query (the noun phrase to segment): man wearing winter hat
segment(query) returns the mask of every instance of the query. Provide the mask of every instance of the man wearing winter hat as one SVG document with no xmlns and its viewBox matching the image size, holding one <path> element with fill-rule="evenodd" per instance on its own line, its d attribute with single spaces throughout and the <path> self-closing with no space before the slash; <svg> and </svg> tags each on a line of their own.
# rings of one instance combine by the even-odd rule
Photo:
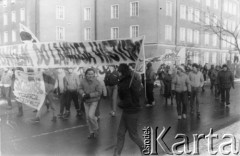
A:
<svg viewBox="0 0 240 156">
<path fill-rule="evenodd" d="M 229 95 L 231 87 L 235 88 L 234 87 L 234 78 L 232 72 L 231 72 L 226 64 L 225 64 L 222 66 L 223 70 L 218 73 L 217 80 L 218 83 L 220 88 L 219 87 L 221 94 L 221 100 L 222 104 L 230 105 L 228 104 L 230 104 L 230 93 Z"/>
</svg>

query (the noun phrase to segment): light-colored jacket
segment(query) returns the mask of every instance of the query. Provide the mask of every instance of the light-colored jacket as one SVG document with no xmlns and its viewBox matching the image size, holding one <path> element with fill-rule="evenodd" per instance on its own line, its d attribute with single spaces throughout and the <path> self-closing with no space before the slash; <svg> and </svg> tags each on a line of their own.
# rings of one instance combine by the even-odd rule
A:
<svg viewBox="0 0 240 156">
<path fill-rule="evenodd" d="M 79 87 L 79 82 L 80 84 L 78 75 L 74 74 L 76 73 L 72 73 L 70 74 L 66 74 L 65 78 L 66 80 L 66 84 L 65 85 L 67 90 L 72 91 L 77 91 Z"/>
<path fill-rule="evenodd" d="M 9 70 L 7 72 L 3 72 L 1 79 L 1 86 L 7 87 L 11 87 L 12 83 L 12 80 L 13 72 Z"/>
<path fill-rule="evenodd" d="M 199 70 L 197 73 L 191 72 L 189 73 L 189 77 L 190 83 L 192 87 L 202 87 L 204 83 L 204 80 L 203 75 Z"/>
<path fill-rule="evenodd" d="M 100 98 L 100 97 L 102 93 L 102 86 L 98 80 L 96 79 L 95 79 L 92 81 L 91 82 L 86 80 L 86 78 L 83 78 L 81 82 L 80 81 L 79 90 L 80 95 L 84 94 L 88 94 L 90 95 L 90 99 L 88 99 L 84 102 L 88 103 L 95 102 L 101 99 Z"/>
<path fill-rule="evenodd" d="M 172 90 L 176 90 L 174 91 L 178 92 L 191 91 L 191 87 L 190 83 L 189 78 L 186 74 L 182 73 L 182 74 L 180 77 L 177 73 L 176 76 L 173 78 L 172 83 Z"/>
</svg>

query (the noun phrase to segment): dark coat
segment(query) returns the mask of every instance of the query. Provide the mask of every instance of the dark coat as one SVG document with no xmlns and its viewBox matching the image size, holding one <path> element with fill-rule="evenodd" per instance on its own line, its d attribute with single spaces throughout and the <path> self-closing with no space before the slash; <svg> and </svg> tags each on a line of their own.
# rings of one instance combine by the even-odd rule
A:
<svg viewBox="0 0 240 156">
<path fill-rule="evenodd" d="M 140 108 L 139 99 L 139 91 L 137 86 L 136 86 L 137 84 L 135 79 L 133 79 L 131 86 L 132 87 L 129 87 L 131 80 L 131 75 L 129 75 L 129 76 L 121 78 L 120 79 L 118 86 L 118 92 L 120 100 L 119 107 L 123 109 L 124 112 L 129 113 L 136 113 L 138 112 Z"/>
<path fill-rule="evenodd" d="M 223 70 L 219 72 L 217 78 L 217 83 L 218 83 L 220 88 L 231 88 L 232 85 L 234 88 L 234 78 L 232 72 L 230 70 L 224 71 Z"/>
<path fill-rule="evenodd" d="M 108 71 L 105 76 L 104 81 L 106 86 L 113 86 L 118 84 L 118 82 L 119 76 L 117 71 L 115 70 L 112 72 Z"/>
</svg>

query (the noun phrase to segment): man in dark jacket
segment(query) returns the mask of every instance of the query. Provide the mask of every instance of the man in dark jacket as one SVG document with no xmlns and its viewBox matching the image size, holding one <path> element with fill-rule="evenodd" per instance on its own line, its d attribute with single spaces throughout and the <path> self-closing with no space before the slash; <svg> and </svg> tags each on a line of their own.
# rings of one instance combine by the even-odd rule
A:
<svg viewBox="0 0 240 156">
<path fill-rule="evenodd" d="M 155 73 L 152 67 L 152 63 L 150 61 L 147 65 L 146 76 L 146 94 L 148 102 L 146 105 L 148 107 L 153 106 L 155 105 L 154 96 L 153 90 L 154 88 L 155 75 Z"/>
<path fill-rule="evenodd" d="M 131 73 L 128 65 L 126 64 L 120 64 L 118 70 L 120 78 L 120 80 L 118 86 L 118 96 L 119 94 L 120 102 L 119 107 L 123 110 L 118 130 L 117 137 L 117 144 L 114 152 L 114 156 L 118 156 L 120 155 L 124 145 L 125 135 L 128 130 L 129 134 L 129 135 L 132 140 L 137 144 L 141 151 L 142 152 L 144 145 L 137 132 L 138 118 L 138 113 L 140 108 L 139 99 L 139 91 L 137 86 L 134 86 L 139 83 L 135 83 L 136 79 L 132 79 Z"/>
<path fill-rule="evenodd" d="M 227 106 L 228 105 L 230 104 L 229 98 L 230 100 L 230 93 L 229 95 L 231 87 L 235 88 L 234 87 L 234 78 L 232 72 L 229 70 L 227 65 L 225 64 L 222 66 L 223 70 L 218 73 L 217 80 L 220 88 L 221 96 L 221 101 L 224 105 L 226 101 Z"/>
<path fill-rule="evenodd" d="M 112 109 L 110 113 L 113 117 L 115 116 L 117 104 L 117 98 L 118 90 L 117 86 L 119 77 L 118 74 L 118 72 L 116 71 L 114 66 L 109 66 L 109 69 L 105 76 L 104 81 L 105 85 L 107 89 L 107 93 L 108 95 L 111 99 L 111 109 Z"/>
</svg>

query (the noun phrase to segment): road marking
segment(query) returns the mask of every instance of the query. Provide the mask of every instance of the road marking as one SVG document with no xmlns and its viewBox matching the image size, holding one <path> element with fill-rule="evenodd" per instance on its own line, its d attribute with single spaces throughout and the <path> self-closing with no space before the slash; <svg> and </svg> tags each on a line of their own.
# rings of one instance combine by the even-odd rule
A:
<svg viewBox="0 0 240 156">
<path fill-rule="evenodd" d="M 35 135 L 28 137 L 20 138 L 11 140 L 13 141 L 11 142 L 17 142 L 25 140 L 32 138 L 34 138 L 48 135 L 52 134 L 66 131 L 75 129 L 80 128 L 86 127 L 88 125 L 78 125 L 80 126 L 76 126 L 68 128 L 61 129 L 51 132 L 42 133 L 37 135 Z"/>
</svg>

